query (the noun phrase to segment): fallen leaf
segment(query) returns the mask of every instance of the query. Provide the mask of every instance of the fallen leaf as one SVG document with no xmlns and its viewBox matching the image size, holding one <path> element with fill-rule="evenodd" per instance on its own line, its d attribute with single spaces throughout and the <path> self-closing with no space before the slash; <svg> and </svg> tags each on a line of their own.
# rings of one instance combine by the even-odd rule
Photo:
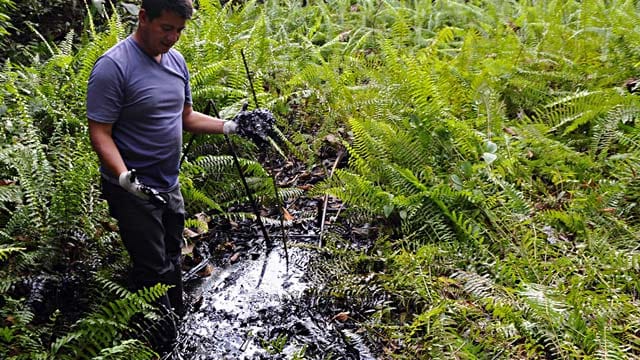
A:
<svg viewBox="0 0 640 360">
<path fill-rule="evenodd" d="M 284 220 L 289 221 L 290 221 L 294 220 L 294 216 L 293 216 L 288 212 L 286 208 L 282 207 L 283 214 Z"/>
<path fill-rule="evenodd" d="M 329 135 L 325 136 L 325 140 L 330 143 L 334 144 L 339 142 L 338 138 L 335 135 L 331 134 L 327 134 Z"/>
<path fill-rule="evenodd" d="M 181 251 L 182 255 L 186 255 L 194 253 L 193 252 L 193 248 L 194 250 L 195 244 L 193 243 L 189 243 L 184 246 Z"/>
<path fill-rule="evenodd" d="M 200 277 L 206 277 L 210 276 L 213 272 L 214 269 L 213 265 L 209 264 L 207 264 L 201 271 L 197 272 L 197 275 Z"/>
<path fill-rule="evenodd" d="M 229 259 L 230 263 L 232 263 L 232 264 L 238 261 L 241 254 L 240 252 L 235 252 Z"/>
<path fill-rule="evenodd" d="M 211 217 L 205 213 L 199 213 L 195 215 L 196 219 L 197 219 L 203 223 L 203 224 L 207 224 L 211 221 Z M 206 228 L 205 231 L 206 233 Z"/>
<path fill-rule="evenodd" d="M 185 237 L 189 238 L 193 238 L 199 235 L 199 234 L 189 228 L 185 228 L 183 234 Z"/>
<path fill-rule="evenodd" d="M 350 313 L 348 312 L 341 312 L 333 316 L 332 320 L 336 320 L 342 322 L 343 322 L 347 321 L 350 317 Z"/>
</svg>

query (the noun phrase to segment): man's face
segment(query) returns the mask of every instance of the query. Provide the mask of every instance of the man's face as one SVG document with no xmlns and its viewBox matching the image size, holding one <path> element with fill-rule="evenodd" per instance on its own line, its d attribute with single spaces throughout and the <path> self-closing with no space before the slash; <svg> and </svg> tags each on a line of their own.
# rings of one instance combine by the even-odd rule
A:
<svg viewBox="0 0 640 360">
<path fill-rule="evenodd" d="M 139 27 L 138 29 L 144 50 L 152 56 L 156 56 L 167 52 L 178 40 L 183 29 L 185 28 L 186 20 L 172 11 L 163 11 L 160 16 L 150 22 L 145 11 L 141 8 L 139 16 Z"/>
</svg>

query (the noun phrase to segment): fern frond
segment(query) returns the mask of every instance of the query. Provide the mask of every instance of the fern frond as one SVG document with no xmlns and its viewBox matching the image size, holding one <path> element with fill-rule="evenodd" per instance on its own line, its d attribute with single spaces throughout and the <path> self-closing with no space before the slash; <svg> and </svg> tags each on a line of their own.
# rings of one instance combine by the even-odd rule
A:
<svg viewBox="0 0 640 360">
<path fill-rule="evenodd" d="M 244 212 L 233 212 L 225 214 L 225 218 L 231 221 L 236 222 L 251 221 L 255 221 L 256 217 L 254 213 Z M 266 225 L 280 227 L 281 223 L 279 219 L 275 219 L 267 217 L 261 216 L 260 218 L 262 222 Z M 290 221 L 284 221 L 285 227 L 289 226 L 293 223 Z"/>
<path fill-rule="evenodd" d="M 97 33 L 92 27 L 91 36 L 91 40 L 86 46 L 81 49 L 76 57 L 79 69 L 77 75 L 77 82 L 82 84 L 82 88 L 86 91 L 86 86 L 91 72 L 95 63 L 100 56 L 119 41 L 125 37 L 127 31 L 120 18 L 117 11 L 113 11 L 108 21 L 107 31 L 103 33 Z M 89 23 L 93 27 L 93 20 Z"/>
<path fill-rule="evenodd" d="M 20 187 L 16 184 L 7 184 L 9 185 L 0 186 L 0 206 L 5 207 L 5 204 L 10 203 L 20 203 L 22 199 L 22 193 Z"/>
<path fill-rule="evenodd" d="M 443 214 L 440 208 L 433 202 L 426 199 L 419 205 L 408 209 L 406 218 L 402 223 L 403 234 L 404 232 L 408 248 L 412 249 L 423 244 L 428 241 L 435 243 L 450 243 L 456 241 L 458 236 L 447 217 Z"/>
<path fill-rule="evenodd" d="M 102 349 L 111 349 L 114 345 L 118 346 L 128 339 L 122 339 L 122 335 L 127 328 L 127 324 L 134 314 L 147 310 L 148 306 L 155 301 L 169 289 L 168 285 L 159 284 L 149 288 L 145 288 L 127 296 L 104 305 L 96 312 L 89 316 L 78 321 L 71 332 L 54 342 L 51 346 L 51 355 L 66 357 L 71 355 L 75 358 L 92 358 L 100 355 Z M 150 349 L 142 348 L 141 350 L 145 355 Z M 125 345 L 123 349 L 129 347 Z M 104 350 L 107 354 L 109 350 Z"/>
<path fill-rule="evenodd" d="M 212 199 L 206 194 L 202 191 L 190 186 L 182 186 L 181 190 L 190 213 L 195 213 L 203 211 L 205 212 L 214 211 L 224 213 L 224 211 L 220 205 L 216 201 Z"/>
<path fill-rule="evenodd" d="M 135 339 L 127 339 L 116 345 L 108 348 L 101 349 L 99 355 L 92 357 L 92 360 L 123 360 L 138 359 L 142 360 L 149 359 L 149 360 L 157 358 L 157 354 L 146 346 L 142 341 Z"/>
<path fill-rule="evenodd" d="M 372 215 L 377 214 L 381 214 L 384 205 L 390 203 L 393 195 L 383 190 L 373 182 L 363 176 L 339 169 L 337 169 L 333 177 L 315 186 L 310 192 L 311 195 L 325 193 L 338 198 L 342 200 L 346 203 L 358 207 Z"/>
<path fill-rule="evenodd" d="M 533 204 L 525 198 L 523 193 L 514 185 L 493 176 L 489 176 L 489 180 L 499 186 L 502 192 L 509 199 L 501 202 L 500 206 L 505 206 L 509 209 L 508 213 L 519 215 L 527 216 L 532 213 Z"/>
<path fill-rule="evenodd" d="M 472 296 L 481 299 L 494 297 L 495 288 L 495 284 L 486 276 L 482 276 L 476 273 L 460 271 L 455 273 L 450 276 L 454 279 L 459 279 L 463 284 L 464 290 Z"/>
<path fill-rule="evenodd" d="M 226 155 L 213 156 L 212 154 L 198 158 L 194 163 L 205 171 L 210 174 L 220 174 L 236 172 L 233 157 Z M 241 158 L 238 158 L 239 162 L 243 170 L 244 176 L 251 176 L 268 177 L 267 173 L 261 165 L 257 162 Z"/>
<path fill-rule="evenodd" d="M 284 202 L 290 201 L 300 197 L 304 194 L 304 190 L 297 188 L 286 188 L 278 187 L 278 189 L 277 190 L 281 200 Z"/>
<path fill-rule="evenodd" d="M 594 355 L 596 359 L 621 360 L 627 359 L 631 357 L 633 353 L 630 347 L 622 345 L 616 338 L 614 334 L 608 335 L 608 337 L 606 333 L 600 337 L 596 340 L 599 346 Z"/>
<path fill-rule="evenodd" d="M 26 248 L 13 246 L 0 246 L 0 261 L 6 260 L 9 259 L 11 253 L 16 252 L 20 252 L 26 250 Z"/>
<path fill-rule="evenodd" d="M 130 291 L 121 285 L 113 281 L 102 276 L 97 276 L 95 280 L 101 285 L 103 289 L 116 296 L 120 298 L 125 298 L 131 295 L 131 291 Z"/>
</svg>

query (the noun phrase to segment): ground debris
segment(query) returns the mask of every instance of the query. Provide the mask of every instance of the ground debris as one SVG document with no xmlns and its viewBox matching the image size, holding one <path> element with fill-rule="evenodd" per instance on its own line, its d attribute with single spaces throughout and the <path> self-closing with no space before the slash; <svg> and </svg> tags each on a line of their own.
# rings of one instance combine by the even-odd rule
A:
<svg viewBox="0 0 640 360">
<path fill-rule="evenodd" d="M 289 259 L 285 258 L 284 248 L 279 242 L 270 252 L 265 251 L 264 239 L 254 220 L 247 219 L 231 223 L 209 224 L 209 232 L 197 236 L 192 259 L 209 259 L 216 269 L 208 278 L 191 277 L 186 284 L 187 296 L 192 306 L 182 325 L 180 342 L 173 354 L 180 358 L 197 360 L 214 359 L 287 359 L 297 356 L 306 359 L 375 359 L 365 338 L 360 335 L 358 323 L 351 319 L 352 314 L 345 310 L 337 310 L 327 301 L 316 298 L 323 286 L 313 277 L 307 276 L 311 259 L 320 255 L 317 250 L 320 228 L 320 207 L 324 202 L 301 196 L 286 205 L 283 211 L 265 209 L 265 216 L 283 215 L 289 240 Z M 301 164 L 286 160 L 274 160 L 270 162 L 271 172 L 277 172 L 278 186 L 302 188 L 318 182 L 327 176 L 326 165 L 307 168 Z M 376 232 L 367 225 L 338 224 L 344 206 L 332 197 L 328 203 L 327 226 L 348 242 L 366 242 Z M 276 239 L 280 239 L 282 223 L 268 224 L 268 232 Z M 327 161 L 332 164 L 338 161 Z"/>
</svg>

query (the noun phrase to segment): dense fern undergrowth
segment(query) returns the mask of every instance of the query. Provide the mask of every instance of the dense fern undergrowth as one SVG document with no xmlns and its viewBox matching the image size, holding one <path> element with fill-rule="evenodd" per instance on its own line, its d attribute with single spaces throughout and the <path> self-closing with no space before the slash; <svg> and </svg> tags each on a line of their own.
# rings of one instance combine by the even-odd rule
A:
<svg viewBox="0 0 640 360">
<path fill-rule="evenodd" d="M 367 250 L 355 250 L 339 236 L 326 236 L 325 252 L 332 254 L 316 270 L 327 283 L 323 295 L 345 310 L 378 346 L 380 358 L 409 359 L 601 359 L 640 357 L 640 127 L 640 99 L 634 92 L 640 64 L 640 11 L 635 1 L 287 1 L 227 3 L 199 0 L 197 11 L 177 46 L 189 63 L 196 109 L 213 99 L 224 117 L 232 117 L 252 94 L 240 53 L 245 53 L 259 104 L 275 112 L 281 133 L 280 155 L 312 165 L 319 160 L 319 151 L 328 138 L 340 138 L 349 155 L 349 164 L 310 190 L 308 196 L 332 195 L 346 204 L 344 216 L 370 223 L 379 237 Z M 0 182 L 0 357 L 11 359 L 87 358 L 106 359 L 153 358 L 153 353 L 126 328 L 135 312 L 151 313 L 145 304 L 167 290 L 160 287 L 134 295 L 118 284 L 127 261 L 103 202 L 99 198 L 97 161 L 88 142 L 84 105 L 87 77 L 96 58 L 130 31 L 116 12 L 105 19 L 90 8 L 86 31 L 81 34 L 70 33 L 62 43 L 46 43 L 47 52 L 29 64 L 5 63 L 0 74 Z M 216 216 L 249 216 L 227 210 L 246 200 L 221 138 L 198 137 L 183 166 L 182 181 L 190 215 L 203 212 Z M 238 138 L 253 189 L 265 203 L 270 201 L 269 177 L 258 161 L 259 150 Z M 38 288 L 62 288 L 69 283 L 82 284 L 82 294 L 57 292 L 50 302 Z M 65 296 L 82 299 L 73 310 L 65 307 Z M 104 21 L 105 30 L 96 30 L 96 21 Z"/>
</svg>

